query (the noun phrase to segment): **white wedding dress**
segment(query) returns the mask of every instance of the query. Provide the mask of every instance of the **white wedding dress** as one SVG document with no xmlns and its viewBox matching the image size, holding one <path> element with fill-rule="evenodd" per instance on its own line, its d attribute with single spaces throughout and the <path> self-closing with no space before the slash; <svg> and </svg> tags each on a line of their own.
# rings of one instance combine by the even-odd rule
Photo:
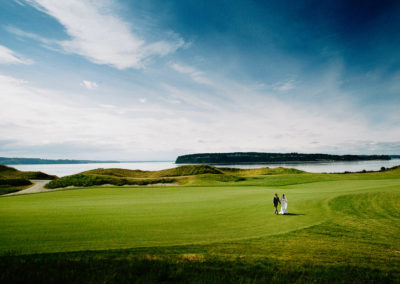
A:
<svg viewBox="0 0 400 284">
<path fill-rule="evenodd" d="M 280 214 L 288 214 L 287 207 L 287 200 L 288 199 L 284 198 L 282 199 L 281 200 L 281 209 L 279 213 Z"/>
</svg>

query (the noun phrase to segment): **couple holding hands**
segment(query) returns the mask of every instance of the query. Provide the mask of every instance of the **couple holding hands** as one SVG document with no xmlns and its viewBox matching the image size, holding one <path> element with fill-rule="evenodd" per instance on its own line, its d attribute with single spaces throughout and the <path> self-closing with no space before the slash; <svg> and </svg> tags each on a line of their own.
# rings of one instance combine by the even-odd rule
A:
<svg viewBox="0 0 400 284">
<path fill-rule="evenodd" d="M 275 214 L 288 214 L 287 207 L 287 199 L 284 193 L 281 198 L 280 200 L 277 193 L 275 193 L 275 195 L 273 199 L 273 204 L 275 208 Z M 278 205 L 281 204 L 281 209 L 279 213 L 278 212 Z"/>
</svg>

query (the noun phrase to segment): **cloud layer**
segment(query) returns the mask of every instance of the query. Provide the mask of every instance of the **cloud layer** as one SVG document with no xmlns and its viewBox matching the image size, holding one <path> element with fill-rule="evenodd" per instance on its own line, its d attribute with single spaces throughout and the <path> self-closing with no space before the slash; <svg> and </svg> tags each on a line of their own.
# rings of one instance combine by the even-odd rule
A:
<svg viewBox="0 0 400 284">
<path fill-rule="evenodd" d="M 10 49 L 4 46 L 0 45 L 0 64 L 32 64 L 33 62 L 32 60 L 23 58 L 16 53 Z"/>
<path fill-rule="evenodd" d="M 63 25 L 67 34 L 71 37 L 71 39 L 57 42 L 64 51 L 80 55 L 86 58 L 93 63 L 109 65 L 118 69 L 135 68 L 142 68 L 147 60 L 153 56 L 164 56 L 175 51 L 184 45 L 184 40 L 174 34 L 170 35 L 171 39 L 148 43 L 142 38 L 132 32 L 130 25 L 114 13 L 112 8 L 111 2 L 106 0 L 92 1 L 68 0 L 59 1 L 45 0 L 30 0 L 26 1 L 41 11 L 42 11 L 53 17 Z"/>
<path fill-rule="evenodd" d="M 87 98 L 83 100 L 81 95 L 34 87 L 31 83 L 9 76 L 0 76 L 0 117 L 3 146 L 1 154 L 14 153 L 16 147 L 33 153 L 47 148 L 62 153 L 62 147 L 76 150 L 74 158 L 117 159 L 173 159 L 178 154 L 196 152 L 243 151 L 321 152 L 344 153 L 354 153 L 364 150 L 373 153 L 391 153 L 399 148 L 399 128 L 371 127 L 361 114 L 354 112 L 346 120 L 342 119 L 343 108 L 350 107 L 342 103 L 340 107 L 328 110 L 309 105 L 287 104 L 269 95 L 246 86 L 213 82 L 220 92 L 224 92 L 234 99 L 212 107 L 216 99 L 203 93 L 191 94 L 189 90 L 174 88 L 166 89 L 169 95 L 185 98 L 185 103 L 166 105 L 161 102 L 153 103 L 141 98 L 125 106 L 99 103 L 97 98 Z M 248 94 L 246 98 L 240 95 L 244 92 Z M 78 103 L 74 97 L 81 97 Z M 13 141 L 8 144 L 3 141 Z M 92 152 L 84 149 L 94 149 Z M 203 104 L 204 109 L 198 107 Z M 70 152 L 67 157 L 72 157 Z"/>
</svg>

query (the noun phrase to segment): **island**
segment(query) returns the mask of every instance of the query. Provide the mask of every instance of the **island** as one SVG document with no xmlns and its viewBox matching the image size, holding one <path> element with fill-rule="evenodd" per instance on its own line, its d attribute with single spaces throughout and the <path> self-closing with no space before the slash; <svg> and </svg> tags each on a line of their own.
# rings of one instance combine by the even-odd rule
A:
<svg viewBox="0 0 400 284">
<path fill-rule="evenodd" d="M 389 160 L 392 158 L 387 155 L 341 155 L 321 154 L 319 153 L 315 154 L 293 153 L 273 153 L 251 152 L 234 152 L 232 153 L 205 153 L 182 155 L 177 158 L 175 162 L 177 164 L 246 164 L 263 163 L 286 162 L 310 162 L 333 161 L 354 161 L 377 160 Z"/>
</svg>

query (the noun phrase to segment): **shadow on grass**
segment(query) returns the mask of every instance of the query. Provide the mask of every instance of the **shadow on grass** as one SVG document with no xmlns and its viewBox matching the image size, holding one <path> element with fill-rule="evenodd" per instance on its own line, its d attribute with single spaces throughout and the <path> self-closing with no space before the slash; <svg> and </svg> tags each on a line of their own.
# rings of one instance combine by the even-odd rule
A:
<svg viewBox="0 0 400 284">
<path fill-rule="evenodd" d="M 307 214 L 295 213 L 289 213 L 285 214 L 281 214 L 279 215 L 288 216 L 298 216 L 305 215 Z"/>
<path fill-rule="evenodd" d="M 0 283 L 78 283 L 186 283 L 261 283 L 337 283 L 347 282 L 352 283 L 397 283 L 399 279 L 397 273 L 372 268 L 347 265 L 317 265 L 312 262 L 290 263 L 267 258 L 257 259 L 244 259 L 238 258 L 230 260 L 201 254 L 199 259 L 182 258 L 182 255 L 135 254 L 130 251 L 119 251 L 77 252 L 15 256 L 11 255 L 0 255 Z"/>
</svg>

